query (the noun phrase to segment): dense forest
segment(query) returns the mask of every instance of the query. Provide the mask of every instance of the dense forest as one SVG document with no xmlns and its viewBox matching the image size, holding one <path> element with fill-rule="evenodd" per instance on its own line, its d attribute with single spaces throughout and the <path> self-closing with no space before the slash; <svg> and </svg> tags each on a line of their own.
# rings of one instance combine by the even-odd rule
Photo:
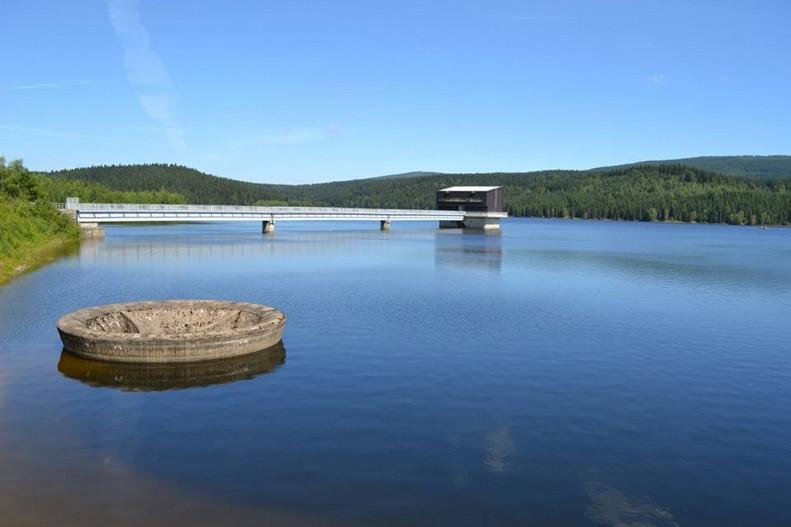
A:
<svg viewBox="0 0 791 527">
<path fill-rule="evenodd" d="M 273 191 L 269 190 L 273 186 L 234 180 L 210 175 L 194 169 L 172 164 L 147 164 L 143 165 L 118 165 L 81 168 L 51 172 L 46 175 L 56 180 L 79 181 L 98 184 L 110 189 L 120 191 L 163 191 L 181 195 L 190 203 L 205 204 L 252 204 L 260 200 L 275 199 Z M 88 200 L 80 195 L 81 199 Z"/>
<path fill-rule="evenodd" d="M 645 161 L 637 163 L 599 168 L 593 170 L 604 171 L 633 167 L 639 165 L 665 165 L 670 164 L 687 166 L 725 175 L 746 178 L 754 178 L 766 180 L 773 179 L 786 179 L 791 178 L 791 156 L 785 155 L 761 156 L 708 156 L 656 161 Z"/>
<path fill-rule="evenodd" d="M 75 179 L 56 178 L 43 176 L 38 176 L 40 180 L 42 189 L 50 201 L 57 203 L 64 203 L 67 197 L 77 197 L 86 202 L 109 203 L 187 203 L 186 198 L 181 194 L 164 190 L 113 190 L 102 184 L 94 182 Z"/>
<path fill-rule="evenodd" d="M 769 182 L 746 181 L 679 165 L 637 166 L 603 173 L 584 173 L 566 177 L 559 174 L 553 174 L 536 178 L 530 186 L 508 189 L 513 193 L 508 200 L 509 211 L 516 215 L 650 221 L 678 221 L 762 225 L 791 223 L 791 181 L 781 180 Z"/>
<path fill-rule="evenodd" d="M 127 198 L 138 192 L 154 192 L 146 198 L 212 204 L 274 204 L 363 207 L 433 208 L 436 189 L 453 185 L 505 185 L 506 206 L 510 215 L 650 221 L 680 221 L 763 225 L 774 224 L 791 225 L 791 179 L 772 179 L 729 177 L 714 172 L 681 165 L 647 164 L 607 170 L 464 174 L 413 173 L 395 176 L 308 185 L 273 185 L 244 182 L 212 176 L 186 167 L 159 164 L 153 165 L 100 166 L 55 172 L 48 175 L 56 187 L 80 181 L 127 193 Z M 74 194 L 85 200 L 95 200 L 74 187 Z"/>
</svg>

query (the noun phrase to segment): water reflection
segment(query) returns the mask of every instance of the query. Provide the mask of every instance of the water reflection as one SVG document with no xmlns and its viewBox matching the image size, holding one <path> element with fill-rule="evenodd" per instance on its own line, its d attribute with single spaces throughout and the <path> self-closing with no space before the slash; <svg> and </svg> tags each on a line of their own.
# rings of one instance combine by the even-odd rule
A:
<svg viewBox="0 0 791 527">
<path fill-rule="evenodd" d="M 513 457 L 516 453 L 513 438 L 509 427 L 503 427 L 487 435 L 486 442 L 486 454 L 484 460 L 485 465 L 489 471 L 495 474 L 501 474 L 507 471 L 510 467 Z"/>
<path fill-rule="evenodd" d="M 766 258 L 758 265 L 753 261 L 702 251 L 681 255 L 657 251 L 653 254 L 597 251 L 529 249 L 520 248 L 509 252 L 510 263 L 536 268 L 540 266 L 564 273 L 574 269 L 582 269 L 586 272 L 598 271 L 618 274 L 640 280 L 651 279 L 676 284 L 682 282 L 686 284 L 725 287 L 744 290 L 776 293 L 788 289 L 790 283 L 786 265 Z"/>
<path fill-rule="evenodd" d="M 497 272 L 501 271 L 503 255 L 500 232 L 474 231 L 466 231 L 462 229 L 438 231 L 435 235 L 435 262 L 437 266 L 447 266 L 462 269 L 477 269 L 486 271 Z"/>
<path fill-rule="evenodd" d="M 643 498 L 628 498 L 622 491 L 597 481 L 590 481 L 584 487 L 590 501 L 588 511 L 588 516 L 594 523 L 615 527 L 678 527 L 678 523 L 669 511 L 658 506 Z"/>
<path fill-rule="evenodd" d="M 36 260 L 23 266 L 20 275 L 28 274 L 38 269 L 59 259 L 63 259 L 78 255 L 81 248 L 81 242 L 77 241 L 71 241 L 56 246 L 46 250 L 39 254 Z M 86 240 L 84 244 L 88 244 L 91 242 Z"/>
<path fill-rule="evenodd" d="M 270 263 L 273 258 L 288 258 L 290 266 L 297 257 L 348 257 L 350 247 L 373 254 L 393 249 L 394 241 L 414 242 L 415 231 L 387 232 L 365 230 L 311 231 L 288 230 L 290 226 L 285 227 L 274 236 L 263 236 L 259 233 L 249 233 L 233 231 L 226 225 L 211 224 L 202 226 L 187 226 L 196 229 L 195 235 L 185 236 L 183 228 L 180 234 L 158 234 L 156 230 L 143 230 L 147 234 L 131 236 L 132 231 L 116 226 L 108 226 L 108 233 L 103 243 L 85 244 L 80 248 L 79 257 L 82 262 L 119 265 L 162 264 L 171 265 L 175 262 L 248 261 L 266 261 Z"/>
<path fill-rule="evenodd" d="M 117 363 L 91 360 L 78 357 L 64 350 L 61 355 L 57 369 L 65 376 L 95 387 L 105 387 L 116 388 L 128 391 L 159 391 L 192 388 L 252 379 L 262 374 L 271 372 L 285 362 L 285 350 L 281 342 L 268 349 L 239 357 L 199 362 L 166 364 L 132 363 Z"/>
<path fill-rule="evenodd" d="M 0 288 L 0 486 L 0 525 L 146 525 L 151 526 L 220 525 L 313 525 L 318 518 L 342 525 L 595 525 L 629 527 L 689 525 L 791 525 L 787 499 L 791 485 L 791 355 L 785 352 L 791 339 L 791 229 L 772 235 L 738 228 L 580 222 L 509 220 L 500 236 L 395 226 L 389 233 L 303 230 L 289 223 L 268 238 L 253 224 L 245 234 L 237 225 L 108 228 L 106 240 L 81 246 L 79 258 L 70 257 Z M 121 390 L 173 388 L 189 374 L 162 382 L 131 380 L 128 372 L 102 377 L 108 365 L 74 371 L 64 357 L 65 378 L 55 367 L 57 316 L 85 305 L 156 298 L 209 298 L 218 296 L 280 305 L 293 317 L 288 334 L 290 366 L 246 382 L 164 392 L 128 393 Z M 579 473 L 590 465 L 604 468 L 592 474 Z M 224 382 L 216 378 L 185 384 Z"/>
</svg>

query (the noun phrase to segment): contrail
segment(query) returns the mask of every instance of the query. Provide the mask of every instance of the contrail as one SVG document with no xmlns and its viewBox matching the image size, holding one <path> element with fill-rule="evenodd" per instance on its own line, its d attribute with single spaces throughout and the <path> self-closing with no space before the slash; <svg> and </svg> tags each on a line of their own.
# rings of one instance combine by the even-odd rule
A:
<svg viewBox="0 0 791 527">
<path fill-rule="evenodd" d="M 108 0 L 109 16 L 114 30 L 123 48 L 125 69 L 129 82 L 138 89 L 138 100 L 144 111 L 163 128 L 169 143 L 177 150 L 186 149 L 186 141 L 184 131 L 177 118 L 175 109 L 178 101 L 171 78 L 162 60 L 151 47 L 149 35 L 139 15 L 139 0 Z"/>
</svg>

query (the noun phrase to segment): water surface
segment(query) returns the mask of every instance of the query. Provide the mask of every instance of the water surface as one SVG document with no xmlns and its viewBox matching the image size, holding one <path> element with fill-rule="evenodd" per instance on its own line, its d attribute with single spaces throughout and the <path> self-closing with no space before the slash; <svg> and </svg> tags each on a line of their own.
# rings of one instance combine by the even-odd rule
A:
<svg viewBox="0 0 791 527">
<path fill-rule="evenodd" d="M 259 223 L 107 227 L 104 241 L 82 243 L 79 251 L 0 287 L 0 517 L 4 525 L 287 525 L 567 525 L 654 526 L 791 525 L 791 481 L 791 230 L 717 226 L 509 219 L 500 236 L 438 230 L 421 224 L 395 223 L 391 232 L 378 232 L 376 223 L 280 224 L 274 236 L 261 236 Z M 283 346 L 275 355 L 190 371 L 114 371 L 63 360 L 54 321 L 68 311 L 96 304 L 166 298 L 218 298 L 276 305 L 289 315 Z"/>
</svg>

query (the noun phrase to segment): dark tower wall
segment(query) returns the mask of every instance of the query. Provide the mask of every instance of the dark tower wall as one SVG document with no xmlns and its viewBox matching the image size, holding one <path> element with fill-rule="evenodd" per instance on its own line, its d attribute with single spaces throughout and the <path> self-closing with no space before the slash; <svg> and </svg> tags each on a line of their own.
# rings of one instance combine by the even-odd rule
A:
<svg viewBox="0 0 791 527">
<path fill-rule="evenodd" d="M 437 192 L 437 210 L 444 210 L 482 212 L 504 212 L 503 188 L 499 187 L 485 191 L 481 191 L 455 190 L 451 191 L 441 190 Z"/>
</svg>

